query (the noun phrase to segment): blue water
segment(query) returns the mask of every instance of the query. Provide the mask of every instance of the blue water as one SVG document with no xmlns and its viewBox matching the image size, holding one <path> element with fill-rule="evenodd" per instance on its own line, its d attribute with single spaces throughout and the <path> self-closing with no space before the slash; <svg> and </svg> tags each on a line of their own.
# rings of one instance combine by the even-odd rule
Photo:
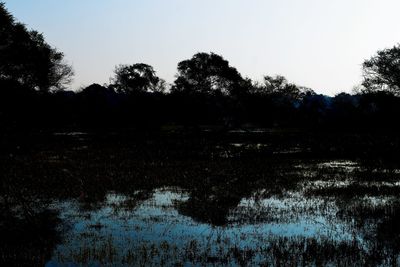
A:
<svg viewBox="0 0 400 267">
<path fill-rule="evenodd" d="M 213 226 L 209 224 L 196 222 L 193 218 L 178 213 L 177 205 L 188 200 L 190 194 L 178 188 L 161 188 L 153 191 L 147 200 L 137 202 L 136 206 L 128 205 L 129 197 L 110 192 L 99 209 L 87 210 L 81 208 L 81 203 L 75 200 L 54 203 L 53 208 L 59 210 L 61 219 L 66 223 L 62 226 L 65 228 L 64 241 L 56 249 L 51 260 L 45 266 L 80 266 L 72 264 L 78 262 L 82 265 L 105 266 L 128 266 L 132 264 L 159 265 L 173 265 L 179 258 L 183 264 L 194 263 L 203 259 L 217 258 L 227 254 L 233 249 L 257 251 L 268 247 L 270 242 L 284 238 L 292 240 L 307 238 L 315 238 L 319 240 L 330 240 L 334 242 L 364 242 L 362 237 L 354 234 L 352 222 L 345 222 L 336 218 L 337 207 L 331 202 L 320 198 L 305 198 L 301 192 L 289 192 L 283 196 L 260 199 L 253 197 L 242 199 L 238 206 L 232 209 L 228 215 L 228 223 L 224 226 Z M 253 258 L 256 262 L 266 260 L 259 255 Z M 228 259 L 224 264 L 235 265 L 234 259 Z"/>
</svg>

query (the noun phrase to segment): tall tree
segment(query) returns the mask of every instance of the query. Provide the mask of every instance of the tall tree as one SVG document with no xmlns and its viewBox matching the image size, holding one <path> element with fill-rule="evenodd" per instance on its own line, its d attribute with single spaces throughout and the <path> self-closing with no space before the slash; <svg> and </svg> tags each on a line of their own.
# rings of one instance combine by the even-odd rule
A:
<svg viewBox="0 0 400 267">
<path fill-rule="evenodd" d="M 362 84 L 366 89 L 368 91 L 387 91 L 395 94 L 400 96 L 400 43 L 392 48 L 382 50 L 378 51 L 376 55 L 367 60 L 363 64 L 363 73 L 364 79 Z"/>
<path fill-rule="evenodd" d="M 163 92 L 165 89 L 165 81 L 157 77 L 156 73 L 152 66 L 142 63 L 130 65 L 120 65 L 116 67 L 115 71 L 115 76 L 111 80 L 111 87 L 117 91 L 126 93 L 143 92 Z"/>
<path fill-rule="evenodd" d="M 24 86 L 43 91 L 48 91 L 54 89 L 63 89 L 65 85 L 70 83 L 73 75 L 73 71 L 71 66 L 65 63 L 63 53 L 52 47 L 46 42 L 42 34 L 32 30 L 28 30 L 23 24 L 16 22 L 14 18 L 6 9 L 4 3 L 0 3 L 0 80 L 12 81 L 20 84 Z"/>
<path fill-rule="evenodd" d="M 228 61 L 221 56 L 213 53 L 196 53 L 191 59 L 182 61 L 178 65 L 178 74 L 172 91 L 179 92 L 193 92 L 209 94 L 221 93 L 227 95 L 233 95 L 240 91 L 241 86 L 246 82 L 235 68 L 230 66 Z"/>
</svg>

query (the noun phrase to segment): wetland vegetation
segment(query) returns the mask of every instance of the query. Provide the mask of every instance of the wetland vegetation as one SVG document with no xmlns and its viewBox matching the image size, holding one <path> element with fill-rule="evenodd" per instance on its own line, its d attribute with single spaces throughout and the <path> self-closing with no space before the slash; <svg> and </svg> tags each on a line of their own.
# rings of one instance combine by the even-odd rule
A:
<svg viewBox="0 0 400 267">
<path fill-rule="evenodd" d="M 362 151 L 375 150 L 374 154 L 346 154 L 335 146 L 335 142 L 321 144 L 317 135 L 303 132 L 233 131 L 219 135 L 208 131 L 190 134 L 166 131 L 162 133 L 122 134 L 64 133 L 31 135 L 30 140 L 14 141 L 2 154 L 1 178 L 3 183 L 1 195 L 2 211 L 1 231 L 3 244 L 0 248 L 2 262 L 7 264 L 59 266 L 112 266 L 231 265 L 246 266 L 253 265 L 276 266 L 310 265 L 323 266 L 328 265 L 357 266 L 399 265 L 400 253 L 399 211 L 400 169 L 396 161 L 380 156 L 384 153 L 395 153 L 396 145 L 392 142 L 391 151 L 383 150 L 380 143 L 373 144 L 356 134 L 334 135 L 341 147 L 348 149 L 357 147 Z"/>
</svg>

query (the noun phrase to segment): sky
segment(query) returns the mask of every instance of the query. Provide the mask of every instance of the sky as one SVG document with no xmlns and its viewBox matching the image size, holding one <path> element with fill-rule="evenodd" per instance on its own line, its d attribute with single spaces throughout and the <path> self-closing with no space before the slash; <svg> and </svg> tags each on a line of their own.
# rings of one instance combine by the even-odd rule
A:
<svg viewBox="0 0 400 267">
<path fill-rule="evenodd" d="M 153 66 L 159 76 L 169 83 L 174 81 L 178 62 L 191 58 L 196 52 L 213 52 L 221 55 L 244 76 L 260 82 L 264 75 L 283 75 L 291 82 L 314 89 L 318 93 L 333 95 L 342 92 L 351 92 L 353 88 L 361 82 L 362 77 L 361 64 L 379 50 L 391 47 L 400 42 L 400 0 L 394 0 L 130 0 L 2 0 L 17 20 L 26 24 L 29 29 L 33 29 L 43 33 L 48 43 L 64 52 L 66 60 L 74 67 L 75 75 L 71 88 L 75 90 L 94 83 L 108 83 L 117 64 L 147 63 Z"/>
</svg>

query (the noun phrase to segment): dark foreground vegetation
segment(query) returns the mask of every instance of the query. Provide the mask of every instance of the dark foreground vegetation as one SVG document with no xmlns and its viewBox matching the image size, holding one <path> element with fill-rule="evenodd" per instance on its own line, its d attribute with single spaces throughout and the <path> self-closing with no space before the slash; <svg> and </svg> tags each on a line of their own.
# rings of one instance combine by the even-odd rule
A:
<svg viewBox="0 0 400 267">
<path fill-rule="evenodd" d="M 199 53 L 179 63 L 177 77 L 173 84 L 168 85 L 158 77 L 152 67 L 144 63 L 118 66 L 109 84 L 103 85 L 93 84 L 77 92 L 66 90 L 74 71 L 63 61 L 63 54 L 46 43 L 41 33 L 28 30 L 8 13 L 4 4 L 0 6 L 0 266 L 184 266 L 188 265 L 239 266 L 393 266 L 400 265 L 400 163 L 398 159 L 400 143 L 398 118 L 400 114 L 400 46 L 380 51 L 363 64 L 364 81 L 357 92 L 329 97 L 288 82 L 283 76 L 267 77 L 260 84 L 244 77 L 221 56 L 211 53 Z"/>
</svg>

